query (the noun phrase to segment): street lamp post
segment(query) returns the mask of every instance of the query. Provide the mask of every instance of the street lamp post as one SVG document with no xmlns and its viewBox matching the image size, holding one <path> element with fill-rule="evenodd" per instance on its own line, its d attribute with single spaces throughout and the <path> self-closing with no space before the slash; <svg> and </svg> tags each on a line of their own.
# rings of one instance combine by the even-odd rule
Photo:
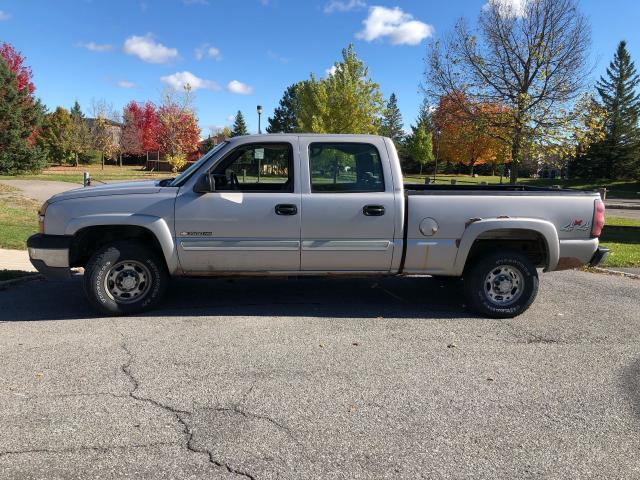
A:
<svg viewBox="0 0 640 480">
<path fill-rule="evenodd" d="M 257 107 L 258 119 L 258 133 L 261 134 L 261 115 L 263 111 L 263 109 L 261 105 L 258 105 Z"/>
<path fill-rule="evenodd" d="M 436 179 L 438 163 L 439 151 L 440 138 L 441 130 L 439 129 L 435 131 L 437 135 L 436 156 L 435 160 L 434 177 L 434 184 L 436 183 Z"/>
</svg>

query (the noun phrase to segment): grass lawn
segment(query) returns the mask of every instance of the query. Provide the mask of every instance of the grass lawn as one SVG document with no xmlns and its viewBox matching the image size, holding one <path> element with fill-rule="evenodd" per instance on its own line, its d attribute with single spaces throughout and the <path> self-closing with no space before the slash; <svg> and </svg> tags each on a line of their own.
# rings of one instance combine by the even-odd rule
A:
<svg viewBox="0 0 640 480">
<path fill-rule="evenodd" d="M 26 241 L 29 236 L 38 231 L 37 213 L 40 206 L 39 202 L 34 201 L 26 198 L 17 193 L 16 190 L 5 185 L 0 185 L 0 248 L 11 249 L 26 249 Z"/>
<path fill-rule="evenodd" d="M 640 268 L 640 234 L 635 232 L 615 231 L 607 231 L 606 226 L 600 241 L 601 245 L 610 249 L 612 251 L 603 267 L 625 267 Z M 640 220 L 606 216 L 606 225 L 613 226 L 635 226 L 640 227 Z"/>
<path fill-rule="evenodd" d="M 61 166 L 46 168 L 42 173 L 34 175 L 4 176 L 0 176 L 0 179 L 8 180 L 13 179 L 28 179 L 60 181 L 81 184 L 83 183 L 83 172 L 88 171 L 92 179 L 96 181 L 118 181 L 168 178 L 176 175 L 169 172 L 151 172 L 144 170 L 139 166 L 125 166 L 121 167 L 112 165 L 106 165 L 103 170 L 100 165 L 82 165 L 78 167 L 66 166 Z"/>
<path fill-rule="evenodd" d="M 520 178 L 517 183 L 528 185 L 547 187 L 555 185 L 559 185 L 563 188 L 570 188 L 582 190 L 595 190 L 602 187 L 608 188 L 608 198 L 640 198 L 640 181 L 613 181 L 604 179 L 588 181 L 584 180 L 538 179 Z M 496 184 L 500 183 L 500 176 L 484 176 L 472 177 L 468 175 L 437 175 L 437 184 L 450 184 L 451 180 L 455 179 L 458 184 L 478 184 L 482 182 L 486 182 L 490 184 Z M 407 183 L 414 183 L 423 184 L 426 175 L 406 175 L 403 180 Z M 503 183 L 508 183 L 508 179 L 503 178 Z"/>
</svg>

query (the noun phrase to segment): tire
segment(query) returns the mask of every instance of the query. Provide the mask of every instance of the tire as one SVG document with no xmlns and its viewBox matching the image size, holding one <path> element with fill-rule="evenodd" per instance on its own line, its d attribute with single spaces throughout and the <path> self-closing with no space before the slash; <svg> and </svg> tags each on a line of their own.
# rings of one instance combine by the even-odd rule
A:
<svg viewBox="0 0 640 480">
<path fill-rule="evenodd" d="M 519 315 L 527 310 L 536 298 L 539 286 L 539 281 L 536 268 L 526 256 L 516 251 L 506 251 L 481 253 L 479 258 L 472 263 L 464 274 L 464 289 L 469 305 L 478 312 L 485 316 L 493 318 L 512 318 Z"/>
<path fill-rule="evenodd" d="M 110 315 L 126 315 L 150 310 L 163 298 L 169 281 L 169 276 L 164 262 L 152 251 L 136 241 L 120 241 L 106 245 L 94 254 L 85 267 L 84 282 L 84 289 L 88 300 L 92 307 L 102 313 Z"/>
</svg>

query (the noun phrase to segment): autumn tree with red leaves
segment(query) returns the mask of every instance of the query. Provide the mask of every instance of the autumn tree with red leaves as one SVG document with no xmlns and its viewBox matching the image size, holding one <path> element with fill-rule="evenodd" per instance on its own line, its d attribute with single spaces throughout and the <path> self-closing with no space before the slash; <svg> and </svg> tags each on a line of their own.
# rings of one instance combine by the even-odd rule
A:
<svg viewBox="0 0 640 480">
<path fill-rule="evenodd" d="M 121 137 L 121 144 L 123 153 L 130 155 L 140 155 L 144 154 L 144 150 L 142 142 L 143 109 L 134 101 L 132 101 L 123 108 L 123 127 Z"/>
<path fill-rule="evenodd" d="M 187 85 L 182 95 L 178 95 L 172 91 L 165 92 L 162 105 L 158 109 L 157 116 L 159 120 L 158 142 L 160 147 L 160 151 L 166 155 L 167 160 L 171 166 L 173 171 L 177 171 L 186 165 L 188 155 L 198 150 L 200 134 L 200 130 L 197 124 L 197 119 L 191 105 L 191 88 Z"/>
<path fill-rule="evenodd" d="M 29 95 L 34 95 L 35 87 L 32 81 L 32 71 L 30 67 L 25 64 L 25 58 L 10 44 L 4 43 L 0 45 L 0 56 L 15 75 L 17 83 L 17 88 L 21 91 L 26 88 Z"/>
</svg>

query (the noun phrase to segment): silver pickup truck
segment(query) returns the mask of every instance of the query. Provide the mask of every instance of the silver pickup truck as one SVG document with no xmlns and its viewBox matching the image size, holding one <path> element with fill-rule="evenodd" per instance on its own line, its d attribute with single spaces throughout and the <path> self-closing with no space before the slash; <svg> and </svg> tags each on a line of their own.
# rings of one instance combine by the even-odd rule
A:
<svg viewBox="0 0 640 480">
<path fill-rule="evenodd" d="M 162 298 L 171 276 L 269 275 L 283 276 L 316 275 L 424 275 L 462 277 L 469 305 L 489 317 L 513 317 L 525 311 L 535 299 L 538 288 L 538 270 L 551 271 L 601 263 L 609 251 L 598 246 L 598 237 L 604 224 L 604 206 L 597 193 L 519 186 L 479 185 L 475 186 L 405 185 L 396 149 L 389 138 L 364 135 L 247 135 L 221 143 L 177 177 L 160 181 L 133 182 L 81 188 L 51 197 L 42 207 L 39 220 L 41 233 L 28 239 L 29 255 L 34 266 L 47 277 L 69 277 L 71 267 L 84 267 L 84 284 L 89 303 L 106 314 L 128 314 L 151 308 Z"/>
</svg>

